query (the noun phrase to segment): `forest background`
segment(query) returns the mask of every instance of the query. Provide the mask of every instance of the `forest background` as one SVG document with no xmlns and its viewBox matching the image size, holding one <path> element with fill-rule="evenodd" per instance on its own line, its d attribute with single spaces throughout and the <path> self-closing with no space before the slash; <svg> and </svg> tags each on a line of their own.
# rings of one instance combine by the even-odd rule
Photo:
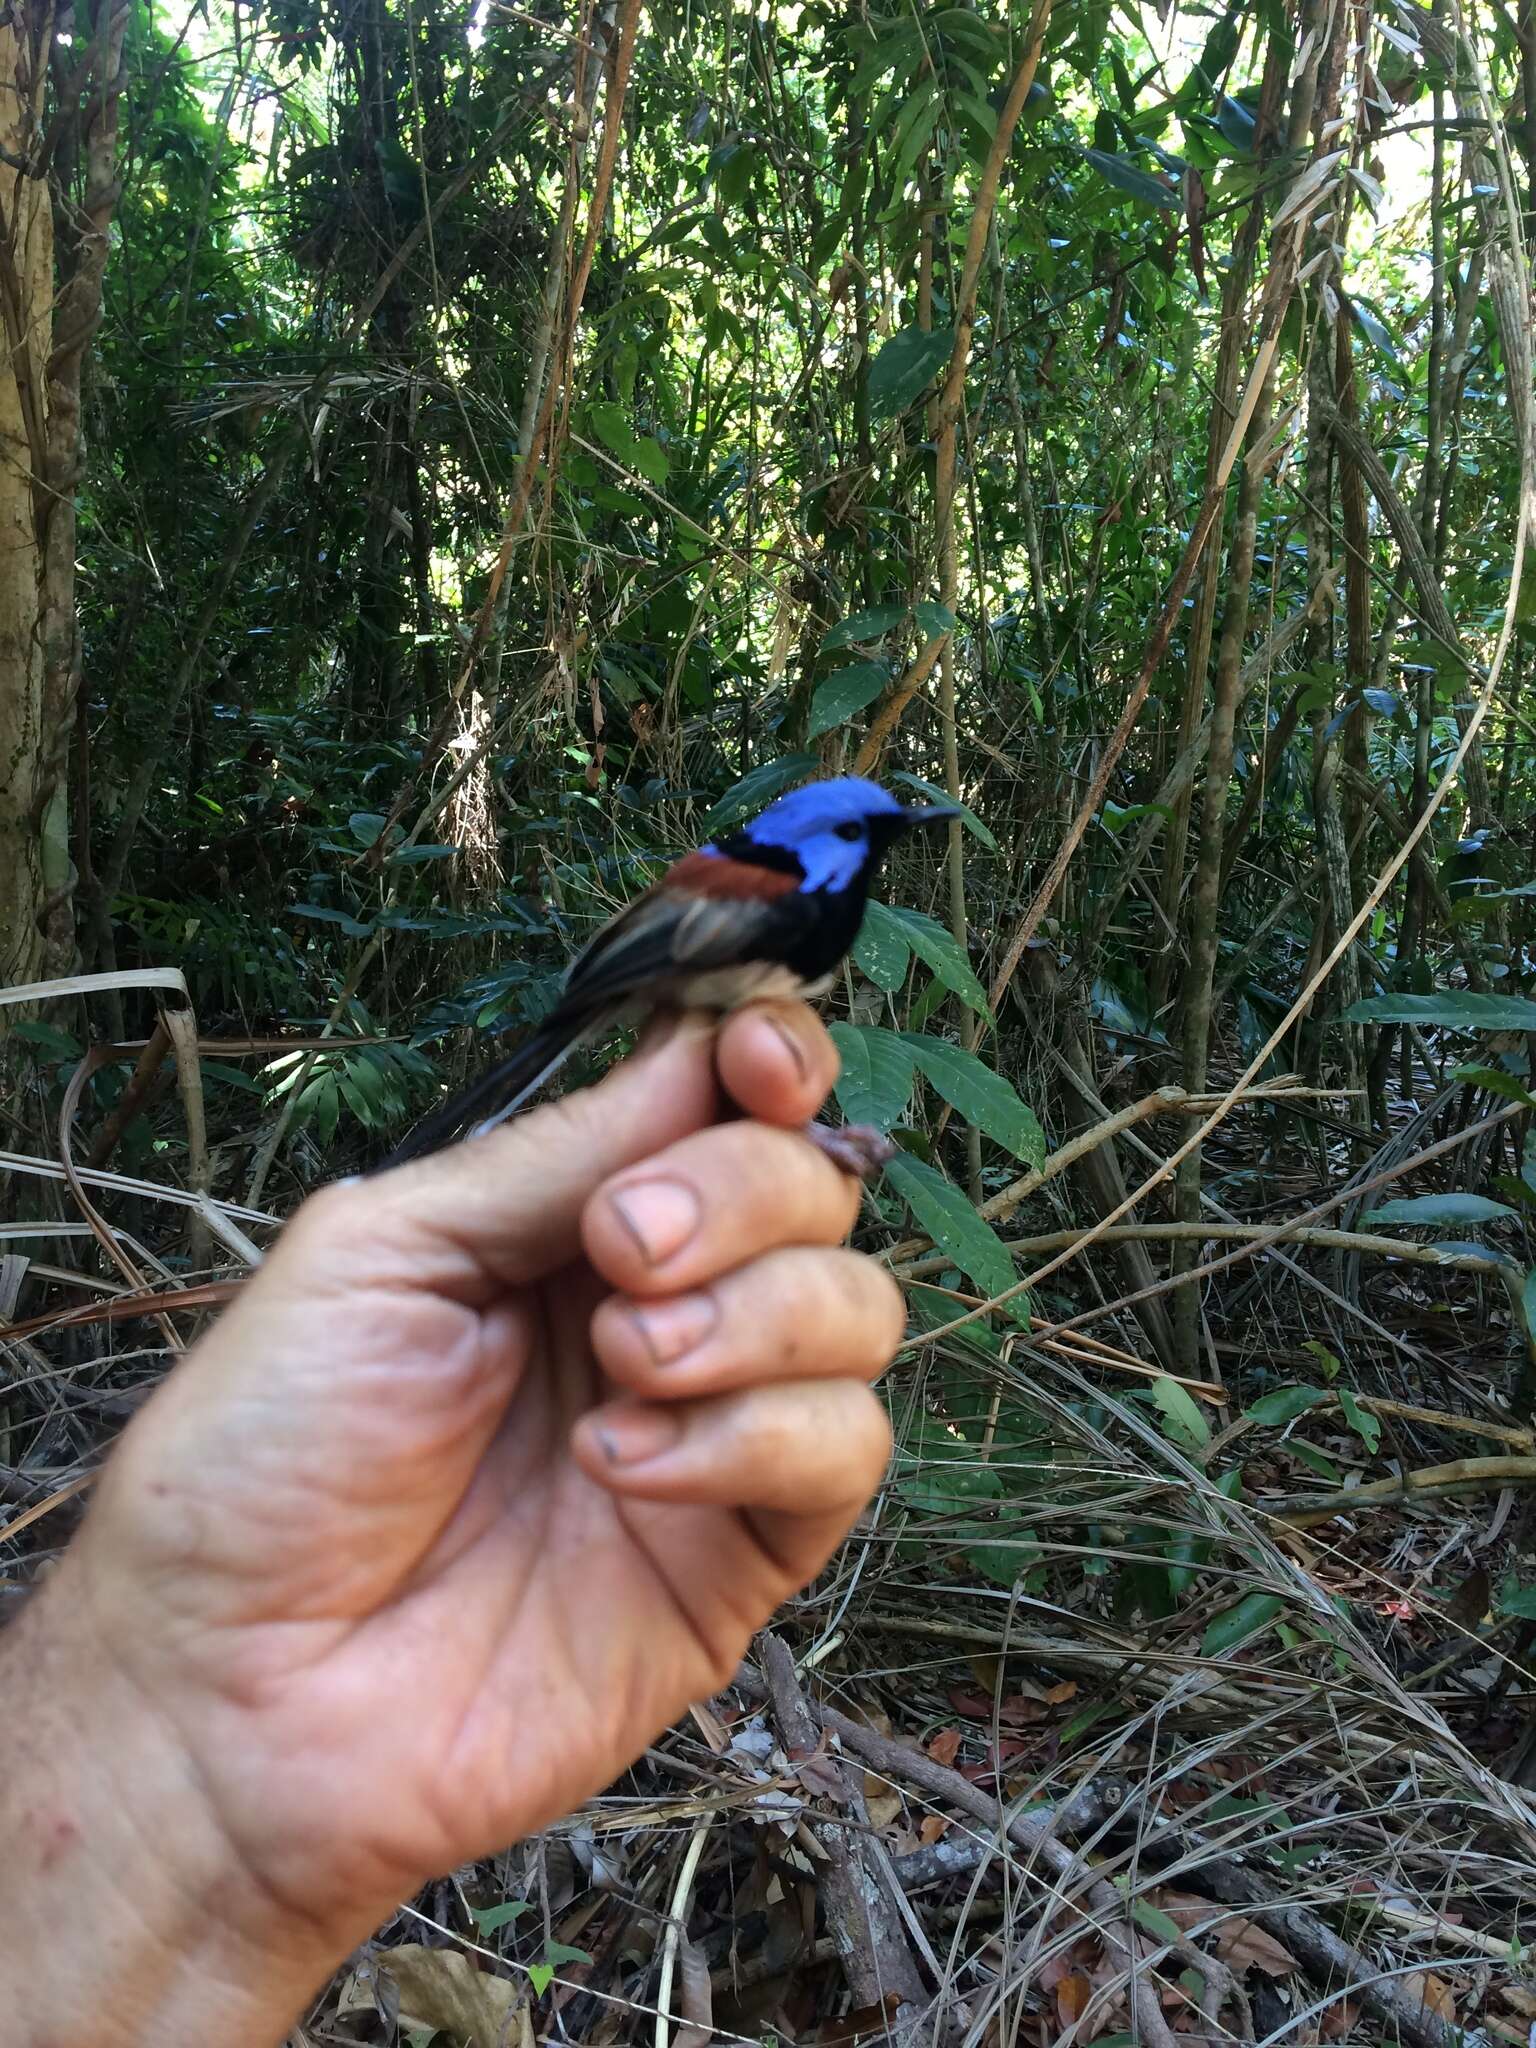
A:
<svg viewBox="0 0 1536 2048">
<path fill-rule="evenodd" d="M 859 1235 L 909 1282 L 912 1338 L 888 1383 L 898 1454 L 880 1502 L 836 1566 L 786 1617 L 764 1684 L 697 1712 L 588 1815 L 422 1898 L 320 2000 L 303 2040 L 428 2040 L 851 2039 L 894 2023 L 963 2041 L 1332 2040 L 1529 2039 L 1534 1647 L 1533 866 L 1531 294 L 1536 64 L 1533 0 L 1313 0 L 907 4 L 282 0 L 26 5 L 0 25 L 0 963 L 7 1195 L 0 1235 L 0 1541 L 15 1594 L 66 1539 L 100 1450 L 307 1187 L 361 1164 L 550 1005 L 572 950 L 678 852 L 814 772 L 856 770 L 961 802 L 947 847 L 904 850 L 833 999 L 842 1111 L 898 1138 Z"/>
</svg>

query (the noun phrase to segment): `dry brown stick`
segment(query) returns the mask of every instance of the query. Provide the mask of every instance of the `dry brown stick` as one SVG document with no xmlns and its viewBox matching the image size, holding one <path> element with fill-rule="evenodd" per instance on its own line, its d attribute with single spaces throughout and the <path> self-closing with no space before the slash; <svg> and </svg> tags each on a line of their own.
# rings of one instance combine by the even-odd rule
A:
<svg viewBox="0 0 1536 2048">
<path fill-rule="evenodd" d="M 1035 0 L 1022 61 L 998 120 L 981 173 L 971 213 L 958 293 L 953 341 L 943 386 L 935 408 L 935 529 L 942 555 L 947 534 L 952 540 L 958 431 L 976 313 L 978 283 L 994 214 L 1000 181 L 1018 122 L 1034 80 L 1051 12 L 1052 0 Z M 907 707 L 950 643 L 950 633 L 943 633 L 930 642 L 879 709 L 855 758 L 855 774 L 871 773 Z"/>
<path fill-rule="evenodd" d="M 1055 1880 L 1063 1904 L 1080 1890 L 1094 1913 L 1093 1924 L 1109 1954 L 1127 1977 L 1133 2013 L 1143 2048 L 1176 2048 L 1162 2013 L 1153 1976 L 1140 1965 L 1128 1920 L 1128 1906 L 1108 1881 L 1096 1878 L 1076 1853 L 1056 1838 L 1054 1816 L 1005 1811 L 996 1800 L 952 1769 L 819 1703 L 813 1710 L 823 1729 L 867 1764 L 897 1782 L 909 1782 L 933 1798 L 967 1813 L 994 1836 L 1004 1833 L 1013 1844 L 1046 1866 Z"/>
<path fill-rule="evenodd" d="M 979 1206 L 978 1214 L 989 1223 L 1007 1218 L 1032 1194 L 1086 1154 L 1137 1123 L 1157 1115 L 1169 1113 L 1204 1114 L 1218 1098 L 1210 1095 L 1192 1097 L 1176 1084 L 1156 1090 L 1076 1135 L 1047 1159 L 1042 1166 L 1031 1170 Z M 1264 1101 L 1338 1092 L 1299 1089 L 1285 1078 L 1249 1092 L 1245 1100 Z M 881 1255 L 892 1265 L 924 1249 L 933 1241 L 925 1235 L 904 1240 Z"/>
<path fill-rule="evenodd" d="M 809 1822 L 829 1859 L 819 1881 L 828 1926 L 835 1939 L 853 2004 L 860 2008 L 882 2008 L 892 1996 L 902 2005 L 927 2005 L 930 2000 L 887 1886 L 866 1851 L 866 1838 L 860 1827 L 822 1817 Z M 775 1717 L 792 1763 L 812 1757 L 820 1745 L 816 1721 L 804 1697 L 788 1645 L 770 1631 L 761 1638 L 764 1671 Z M 827 1760 L 820 1766 L 839 1782 L 838 1801 L 859 1816 L 860 1790 L 842 1766 Z"/>
<path fill-rule="evenodd" d="M 1372 1234 L 1313 1227 L 1282 1231 L 1286 1244 L 1396 1258 L 1404 1262 L 1460 1271 L 1473 1269 L 1494 1278 L 1500 1269 L 1484 1252 L 1461 1252 Z M 1193 1223 L 1120 1224 L 1102 1231 L 1095 1241 L 1107 1244 L 1134 1242 L 1262 1242 L 1266 1249 L 1278 1241 L 1276 1234 L 1284 1226 L 1201 1220 Z M 1074 1245 L 1084 1234 L 1083 1229 L 1067 1229 L 1008 1241 L 1007 1249 L 1016 1256 L 1050 1253 Z M 953 1261 L 940 1252 L 893 1269 L 901 1279 L 918 1278 Z"/>
<path fill-rule="evenodd" d="M 170 1040 L 163 1011 L 158 1013 L 153 1032 L 141 1050 L 134 1070 L 111 1112 L 103 1123 L 87 1155 L 87 1164 L 94 1169 L 105 1165 L 127 1125 L 143 1106 L 145 1098 L 170 1050 Z M 114 1047 L 106 1049 L 109 1054 L 118 1053 L 123 1048 Z"/>
<path fill-rule="evenodd" d="M 1492 1487 L 1536 1483 L 1536 1456 L 1516 1457 L 1499 1456 L 1456 1460 L 1325 1494 L 1288 1495 L 1276 1500 L 1254 1502 L 1255 1509 L 1295 1527 L 1311 1527 L 1365 1504 L 1406 1503 L 1422 1495 L 1485 1491 Z"/>
<path fill-rule="evenodd" d="M 502 536 L 460 669 L 443 711 L 423 748 L 418 766 L 397 797 L 366 858 L 368 867 L 379 868 L 388 849 L 392 827 L 399 822 L 422 776 L 432 770 L 445 747 L 452 717 L 477 669 L 489 635 L 501 588 L 522 531 L 538 470 L 554 450 L 548 443 L 563 379 L 551 373 L 538 408 L 533 429 L 503 526 Z M 642 0 L 624 0 L 604 112 L 604 131 L 594 178 L 582 249 L 572 275 L 560 348 L 560 364 L 567 363 L 604 218 L 623 126 L 623 115 Z"/>
</svg>

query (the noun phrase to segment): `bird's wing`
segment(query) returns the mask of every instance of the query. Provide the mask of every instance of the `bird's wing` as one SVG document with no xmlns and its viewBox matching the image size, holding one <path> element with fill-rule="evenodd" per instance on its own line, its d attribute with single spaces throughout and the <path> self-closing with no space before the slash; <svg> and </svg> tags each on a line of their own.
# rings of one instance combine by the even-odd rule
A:
<svg viewBox="0 0 1536 2048">
<path fill-rule="evenodd" d="M 677 975 L 723 967 L 760 957 L 783 919 L 785 899 L 795 890 L 794 877 L 697 854 L 687 857 L 598 934 L 571 969 L 561 1007 L 586 1010 L 650 991 Z"/>
</svg>

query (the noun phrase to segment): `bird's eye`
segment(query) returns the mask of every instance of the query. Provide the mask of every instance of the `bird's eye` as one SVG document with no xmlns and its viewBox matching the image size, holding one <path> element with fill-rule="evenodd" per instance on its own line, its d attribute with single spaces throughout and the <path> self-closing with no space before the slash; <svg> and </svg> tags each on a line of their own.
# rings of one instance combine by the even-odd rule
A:
<svg viewBox="0 0 1536 2048">
<path fill-rule="evenodd" d="M 834 828 L 835 836 L 847 841 L 857 841 L 863 837 L 863 826 L 855 821 L 848 821 L 838 825 Z"/>
</svg>

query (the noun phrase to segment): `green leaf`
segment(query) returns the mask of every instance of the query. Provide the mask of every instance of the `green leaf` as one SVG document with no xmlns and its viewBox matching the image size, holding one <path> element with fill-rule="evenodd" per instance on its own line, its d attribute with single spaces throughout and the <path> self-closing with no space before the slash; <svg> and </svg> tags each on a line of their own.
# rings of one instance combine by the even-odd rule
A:
<svg viewBox="0 0 1536 2048">
<path fill-rule="evenodd" d="M 911 948 L 908 936 L 894 912 L 878 901 L 870 901 L 866 906 L 860 930 L 851 949 L 853 961 L 871 982 L 888 993 L 894 993 L 902 987 L 910 965 Z"/>
<path fill-rule="evenodd" d="M 901 329 L 884 343 L 869 368 L 868 389 L 872 412 L 880 419 L 901 414 L 917 399 L 949 361 L 954 341 L 953 331 L 947 327 L 926 330 L 913 326 Z"/>
<path fill-rule="evenodd" d="M 1209 1425 L 1199 1406 L 1184 1386 L 1164 1373 L 1151 1382 L 1150 1393 L 1163 1417 L 1164 1434 L 1185 1449 L 1202 1449 L 1212 1441 Z"/>
<path fill-rule="evenodd" d="M 1029 1165 L 1038 1167 L 1045 1162 L 1045 1138 L 1033 1111 L 1024 1103 L 1010 1083 L 965 1049 L 940 1039 L 908 1033 L 903 1038 L 911 1056 L 940 1094 L 968 1121 Z"/>
<path fill-rule="evenodd" d="M 1362 1407 L 1349 1389 L 1340 1388 L 1338 1392 L 1338 1401 L 1346 1422 L 1363 1443 L 1368 1455 L 1374 1455 L 1379 1446 L 1381 1434 L 1380 1420 Z"/>
<path fill-rule="evenodd" d="M 1343 1473 L 1336 1464 L 1313 1446 L 1298 1438 L 1288 1439 L 1287 1449 L 1301 1462 L 1333 1486 L 1343 1487 Z"/>
<path fill-rule="evenodd" d="M 829 1028 L 841 1060 L 841 1071 L 833 1089 L 848 1122 L 872 1124 L 885 1132 L 904 1119 L 913 1087 L 914 1065 L 912 1050 L 898 1034 L 882 1028 L 835 1022 Z"/>
<path fill-rule="evenodd" d="M 1536 1001 L 1510 996 L 1478 994 L 1466 991 L 1444 991 L 1429 995 L 1392 994 L 1362 999 L 1345 1011 L 1345 1022 L 1408 1023 L 1449 1028 L 1462 1031 L 1493 1030 L 1536 1031 Z"/>
<path fill-rule="evenodd" d="M 951 797 L 936 785 L 908 771 L 894 771 L 889 779 L 918 790 L 936 804 L 951 806 L 959 811 L 962 825 L 992 852 L 1000 851 L 993 835 L 983 822 L 962 801 Z"/>
<path fill-rule="evenodd" d="M 903 1152 L 885 1166 L 885 1180 L 903 1196 L 920 1226 L 938 1248 L 989 1297 L 1004 1293 L 1018 1279 L 1010 1253 L 987 1224 L 980 1218 L 964 1194 L 935 1169 Z M 1007 1306 L 1017 1312 L 1024 1298 L 1019 1295 Z"/>
<path fill-rule="evenodd" d="M 384 827 L 385 819 L 382 814 L 357 812 L 349 816 L 349 828 L 360 847 L 370 848 L 375 844 Z"/>
<path fill-rule="evenodd" d="M 570 1945 L 551 1938 L 545 1941 L 545 1961 L 551 1964 L 574 1963 L 592 1964 L 593 1959 L 591 1953 L 581 1948 Z"/>
<path fill-rule="evenodd" d="M 1216 1616 L 1207 1627 L 1202 1638 L 1201 1653 L 1203 1657 L 1212 1658 L 1226 1655 L 1269 1626 L 1283 1610 L 1284 1602 L 1277 1596 L 1255 1592 L 1249 1594 L 1233 1607 Z"/>
<path fill-rule="evenodd" d="M 1401 1224 L 1436 1227 L 1470 1225 L 1517 1214 L 1510 1206 L 1479 1195 L 1452 1192 L 1443 1194 L 1393 1200 L 1365 1213 L 1361 1219 L 1362 1225 Z"/>
<path fill-rule="evenodd" d="M 1142 203 L 1165 210 L 1177 209 L 1180 196 L 1174 187 L 1131 164 L 1122 157 L 1087 147 L 1082 152 L 1085 159 L 1097 172 L 1120 191 Z"/>
<path fill-rule="evenodd" d="M 419 844 L 404 846 L 386 856 L 385 865 L 398 865 L 421 864 L 440 858 L 454 856 L 462 850 L 457 846 L 445 844 Z"/>
<path fill-rule="evenodd" d="M 554 1975 L 554 1966 L 550 1963 L 532 1963 L 527 1966 L 527 1975 L 537 1997 L 541 1997 L 547 1992 Z"/>
<path fill-rule="evenodd" d="M 891 913 L 899 920 L 908 943 L 929 968 L 939 982 L 979 1014 L 991 1020 L 986 995 L 965 954 L 951 933 L 933 919 L 913 910 L 898 908 Z"/>
<path fill-rule="evenodd" d="M 807 728 L 807 739 L 815 739 L 843 724 L 875 699 L 883 690 L 889 675 L 887 664 L 879 660 L 866 660 L 837 671 L 818 685 L 813 696 Z"/>
<path fill-rule="evenodd" d="M 1283 1426 L 1327 1398 L 1325 1390 L 1305 1385 L 1292 1385 L 1277 1389 L 1261 1397 L 1244 1411 L 1245 1419 L 1262 1426 Z"/>
<path fill-rule="evenodd" d="M 1519 1619 L 1536 1619 L 1536 1585 L 1520 1585 L 1511 1573 L 1501 1582 L 1496 1598 L 1496 1611 L 1501 1615 Z"/>
<path fill-rule="evenodd" d="M 373 929 L 372 925 L 359 922 L 348 914 L 333 908 L 306 903 L 299 903 L 292 906 L 292 914 L 318 921 L 337 925 L 349 936 L 357 938 L 368 936 Z"/>
<path fill-rule="evenodd" d="M 954 630 L 956 622 L 953 612 L 946 605 L 931 601 L 922 601 L 913 607 L 914 617 L 924 636 L 925 641 L 930 641 Z"/>
<path fill-rule="evenodd" d="M 817 756 L 807 753 L 796 753 L 760 765 L 738 780 L 705 816 L 700 827 L 701 836 L 708 838 L 724 832 L 765 806 L 769 801 L 814 772 L 820 765 Z"/>
<path fill-rule="evenodd" d="M 900 604 L 883 604 L 850 615 L 832 627 L 821 641 L 821 652 L 832 652 L 856 643 L 867 642 L 878 638 L 903 621 L 907 615 L 907 608 Z"/>
<path fill-rule="evenodd" d="M 632 461 L 636 440 L 632 424 L 625 408 L 613 402 L 598 402 L 590 406 L 588 415 L 595 435 L 611 453 L 623 459 Z"/>
<path fill-rule="evenodd" d="M 669 469 L 669 458 L 661 443 L 654 438 L 644 437 L 635 441 L 629 453 L 629 465 L 640 475 L 653 484 L 660 486 L 666 482 Z"/>
<path fill-rule="evenodd" d="M 513 1922 L 531 1909 L 531 1901 L 507 1900 L 486 1908 L 471 1909 L 478 1928 L 482 1934 L 494 1933 L 504 1926 Z"/>
<path fill-rule="evenodd" d="M 1478 1087 L 1527 1106 L 1536 1106 L 1536 1101 L 1526 1084 L 1517 1077 L 1500 1069 L 1463 1066 L 1455 1070 L 1452 1078 L 1466 1085 Z"/>
</svg>

